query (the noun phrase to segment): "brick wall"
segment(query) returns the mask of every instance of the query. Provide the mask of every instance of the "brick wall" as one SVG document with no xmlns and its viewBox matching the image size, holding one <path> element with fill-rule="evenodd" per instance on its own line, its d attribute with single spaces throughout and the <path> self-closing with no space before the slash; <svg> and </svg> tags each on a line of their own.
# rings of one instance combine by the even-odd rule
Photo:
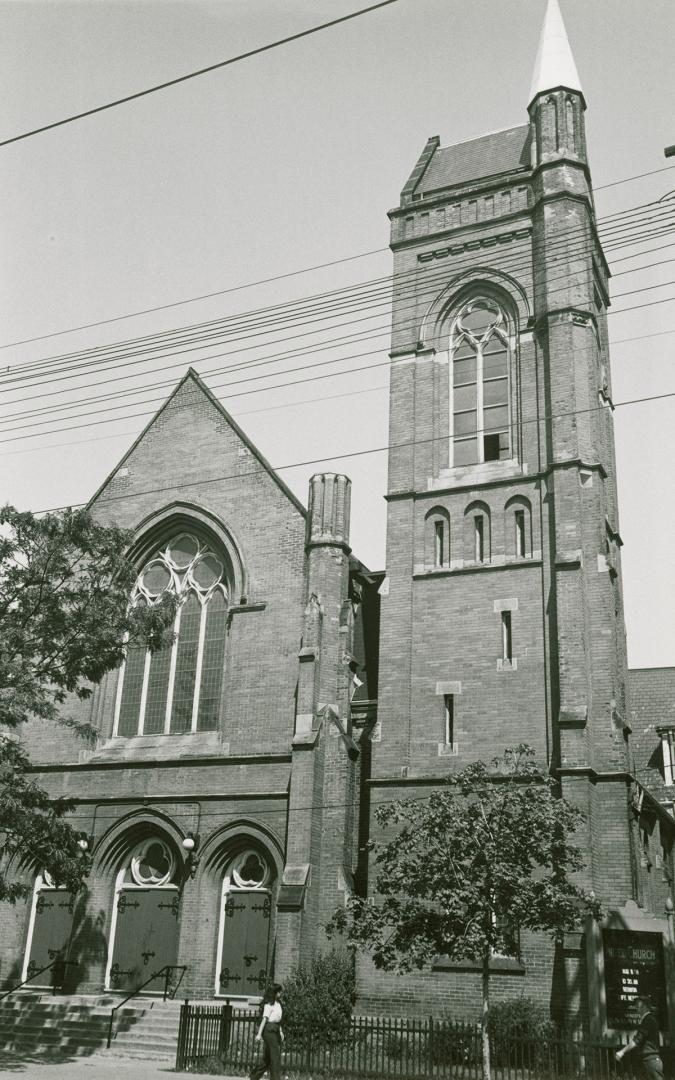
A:
<svg viewBox="0 0 675 1080">
<path fill-rule="evenodd" d="M 599 400 L 611 396 L 606 330 L 607 270 L 596 236 L 585 150 L 582 101 L 573 95 L 574 131 L 566 133 L 567 91 L 536 98 L 530 112 L 534 157 L 514 160 L 511 146 L 518 129 L 503 133 L 503 154 L 510 167 L 496 178 L 499 134 L 489 136 L 491 171 L 455 183 L 446 175 L 447 191 L 425 187 L 423 177 L 443 174 L 433 157 L 459 162 L 487 153 L 488 138 L 447 152 L 430 139 L 391 219 L 396 287 L 393 313 L 386 577 L 381 588 L 381 640 L 378 727 L 373 745 L 371 800 L 408 796 L 424 780 L 427 786 L 475 758 L 489 759 L 514 742 L 530 742 L 541 761 L 560 773 L 564 794 L 587 815 L 578 836 L 588 863 L 579 880 L 607 904 L 616 906 L 635 894 L 636 884 L 631 845 L 626 736 L 626 668 L 615 471 L 611 413 Z M 511 455 L 507 460 L 449 468 L 452 357 L 449 351 L 453 321 L 462 304 L 481 294 L 495 300 L 504 311 L 510 338 L 509 384 Z M 579 942 L 555 949 L 549 939 L 534 935 L 522 941 L 523 972 L 494 974 L 494 995 L 532 994 L 574 1024 L 587 1018 L 584 960 Z M 448 971 L 384 977 L 362 962 L 359 973 L 362 1001 L 372 1010 L 478 1014 L 478 975 Z M 444 693 L 454 694 L 454 747 L 444 747 Z M 514 659 L 502 662 L 502 612 L 510 613 Z M 483 516 L 487 553 L 480 564 L 474 551 L 473 518 Z M 514 509 L 525 510 L 527 543 L 523 558 L 516 549 Z M 433 530 L 440 521 L 450 544 L 442 565 L 436 565 Z M 495 200 L 496 185 L 512 198 Z"/>
</svg>

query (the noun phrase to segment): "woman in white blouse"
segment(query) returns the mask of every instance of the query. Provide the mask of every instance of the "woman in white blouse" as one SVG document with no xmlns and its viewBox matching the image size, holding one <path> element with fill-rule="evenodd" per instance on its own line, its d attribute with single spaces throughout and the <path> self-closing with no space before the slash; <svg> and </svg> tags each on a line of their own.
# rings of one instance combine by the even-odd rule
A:
<svg viewBox="0 0 675 1080">
<path fill-rule="evenodd" d="M 279 998 L 282 991 L 281 985 L 275 983 L 267 991 L 263 1000 L 263 1016 L 256 1037 L 256 1041 L 263 1041 L 263 1062 L 253 1067 L 250 1073 L 250 1080 L 260 1080 L 266 1071 L 269 1070 L 270 1080 L 281 1080 L 281 1045 L 285 1039 L 281 1028 L 282 1008 Z"/>
</svg>

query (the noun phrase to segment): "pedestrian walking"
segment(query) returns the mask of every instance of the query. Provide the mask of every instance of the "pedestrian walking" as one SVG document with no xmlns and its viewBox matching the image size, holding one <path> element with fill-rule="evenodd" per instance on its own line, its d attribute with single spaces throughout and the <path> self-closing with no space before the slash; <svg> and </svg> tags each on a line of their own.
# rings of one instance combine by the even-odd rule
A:
<svg viewBox="0 0 675 1080">
<path fill-rule="evenodd" d="M 268 988 L 263 1000 L 263 1015 L 255 1040 L 263 1043 L 263 1062 L 253 1066 L 250 1072 L 250 1080 L 260 1080 L 266 1071 L 269 1071 L 270 1080 L 281 1080 L 281 1046 L 284 1040 L 283 1032 L 281 1027 L 282 1013 L 282 1007 L 279 999 L 282 992 L 281 985 L 275 983 Z"/>
<path fill-rule="evenodd" d="M 615 1060 L 620 1061 L 629 1053 L 635 1052 L 640 1062 L 645 1080 L 663 1080 L 664 1070 L 660 1050 L 659 1028 L 657 1019 L 650 999 L 646 997 L 640 997 L 635 1001 L 638 1008 L 638 1029 L 628 1044 L 617 1051 Z"/>
</svg>

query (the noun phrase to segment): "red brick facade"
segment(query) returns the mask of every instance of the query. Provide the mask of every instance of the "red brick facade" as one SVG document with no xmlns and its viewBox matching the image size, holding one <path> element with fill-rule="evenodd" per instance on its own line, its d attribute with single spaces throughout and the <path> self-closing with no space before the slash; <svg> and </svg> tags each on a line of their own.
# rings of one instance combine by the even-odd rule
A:
<svg viewBox="0 0 675 1080">
<path fill-rule="evenodd" d="M 526 741 L 560 779 L 563 794 L 585 812 L 583 882 L 610 910 L 633 900 L 659 915 L 670 891 L 672 831 L 659 729 L 675 723 L 673 673 L 632 672 L 629 702 L 627 679 L 606 313 L 609 275 L 597 234 L 584 134 L 584 99 L 575 85 L 536 93 L 525 124 L 446 149 L 430 138 L 390 217 L 394 275 L 386 573 L 371 574 L 349 548 L 350 481 L 330 473 L 312 478 L 306 511 L 191 370 L 90 503 L 97 519 L 132 529 L 139 573 L 159 547 L 186 533 L 219 558 L 228 592 L 226 634 L 218 656 L 216 725 L 200 731 L 198 697 L 186 733 L 165 733 L 120 735 L 119 717 L 127 672 L 109 674 L 87 703 L 70 702 L 71 714 L 90 723 L 96 735 L 89 745 L 69 729 L 34 724 L 25 732 L 37 779 L 50 793 L 75 800 L 74 820 L 94 854 L 91 878 L 76 904 L 70 954 L 80 964 L 70 983 L 83 993 L 110 987 L 124 888 L 132 890 L 133 855 L 149 836 L 159 838 L 173 867 L 164 885 L 179 909 L 176 962 L 187 967 L 180 994 L 255 998 L 268 975 L 282 977 L 325 945 L 323 926 L 347 892 L 368 890 L 367 842 L 379 802 L 434 789 L 452 771 Z M 519 959 L 495 961 L 494 997 L 533 994 L 565 1022 L 603 1027 L 589 989 L 586 943 L 581 932 L 555 944 L 545 936 L 523 935 Z M 416 976 L 383 975 L 362 958 L 358 966 L 360 1011 L 476 1017 L 480 992 L 478 971 L 443 961 Z M 39 897 L 0 913 L 0 979 L 6 985 L 22 974 L 34 936 Z M 265 910 L 256 923 L 255 954 L 237 955 L 235 920 Z M 264 860 L 266 877 L 248 883 L 240 861 L 250 851 Z M 140 723 L 152 693 L 148 658 L 139 669 Z"/>
<path fill-rule="evenodd" d="M 515 743 L 528 742 L 560 779 L 563 795 L 585 812 L 583 884 L 610 910 L 634 899 L 661 915 L 666 892 L 643 880 L 648 871 L 630 767 L 619 533 L 606 318 L 609 273 L 597 236 L 584 133 L 584 101 L 580 91 L 560 86 L 533 98 L 529 124 L 446 149 L 430 138 L 390 218 L 395 280 L 391 373 L 387 567 L 382 589 L 378 732 L 369 784 L 373 803 L 426 791 L 474 758 L 490 759 Z M 565 1023 L 601 1025 L 597 1003 L 589 1002 L 584 938 L 579 933 L 556 945 L 542 935 L 523 938 L 519 961 L 495 963 L 494 995 L 533 994 Z M 500 311 L 508 342 L 508 448 L 498 454 L 494 442 L 466 450 L 467 415 L 481 438 L 490 431 L 490 379 L 484 380 L 483 412 L 466 413 L 467 377 L 461 373 L 462 311 L 481 297 Z M 440 1009 L 452 1015 L 477 1016 L 480 997 L 479 975 L 445 962 L 418 976 L 384 976 L 365 962 L 359 967 L 362 1008 L 406 1014 Z M 447 745 L 447 695 L 452 695 L 452 745 Z"/>
<path fill-rule="evenodd" d="M 223 884 L 236 853 L 247 847 L 262 854 L 268 869 L 265 892 L 271 898 L 266 973 L 280 975 L 322 946 L 321 928 L 350 883 L 357 856 L 359 761 L 349 702 L 361 727 L 371 709 L 366 693 L 376 695 L 378 598 L 373 579 L 349 551 L 350 481 L 330 473 L 313 478 L 307 512 L 269 467 L 194 372 L 189 372 L 90 504 L 96 518 L 132 529 L 137 539 L 132 549 L 140 569 L 154 548 L 180 533 L 195 534 L 227 568 L 228 614 L 217 730 L 121 737 L 114 725 L 121 673 L 110 673 L 86 703 L 69 702 L 68 713 L 91 723 L 97 735 L 90 745 L 69 729 L 34 723 L 24 734 L 38 780 L 51 793 L 75 799 L 74 824 L 89 838 L 94 864 L 85 892 L 77 900 L 69 955 L 80 964 L 70 983 L 82 993 L 116 985 L 110 975 L 121 874 L 142 838 L 156 836 L 166 844 L 175 862 L 172 878 L 180 904 L 177 963 L 188 965 L 180 993 L 211 997 L 216 990 L 227 919 L 220 908 Z M 2 981 L 11 982 L 24 971 L 27 938 L 33 936 L 34 902 L 2 910 Z M 260 985 L 238 986 L 243 976 L 235 973 L 221 993 L 247 998 L 261 993 Z M 182 845 L 189 834 L 197 838 L 197 866 Z M 362 683 L 355 695 L 354 672 Z"/>
</svg>

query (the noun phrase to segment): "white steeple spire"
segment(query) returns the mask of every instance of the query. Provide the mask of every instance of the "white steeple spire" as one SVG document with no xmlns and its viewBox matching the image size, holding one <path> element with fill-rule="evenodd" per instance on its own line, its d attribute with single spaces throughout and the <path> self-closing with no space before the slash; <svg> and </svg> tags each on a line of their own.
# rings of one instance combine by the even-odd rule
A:
<svg viewBox="0 0 675 1080">
<path fill-rule="evenodd" d="M 558 0 L 548 0 L 547 7 L 537 52 L 529 100 L 530 104 L 539 93 L 561 86 L 582 93 L 580 81 L 560 10 Z"/>
</svg>

